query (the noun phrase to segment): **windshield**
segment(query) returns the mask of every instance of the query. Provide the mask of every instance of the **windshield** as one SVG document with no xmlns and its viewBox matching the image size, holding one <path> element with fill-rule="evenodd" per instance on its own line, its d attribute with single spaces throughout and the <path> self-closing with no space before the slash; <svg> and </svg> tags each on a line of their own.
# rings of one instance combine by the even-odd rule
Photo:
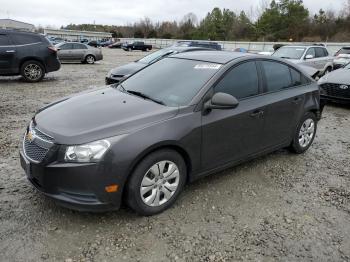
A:
<svg viewBox="0 0 350 262">
<path fill-rule="evenodd" d="M 140 93 L 144 96 L 163 103 L 168 106 L 181 106 L 188 105 L 189 103 L 206 82 L 217 72 L 221 65 L 206 62 L 173 58 L 165 58 L 149 66 L 122 82 L 123 88 L 127 91 L 135 93 Z"/>
<path fill-rule="evenodd" d="M 344 48 L 340 49 L 337 53 L 337 55 L 344 54 L 350 54 L 350 48 Z"/>
<path fill-rule="evenodd" d="M 137 61 L 145 64 L 149 64 L 160 58 L 164 56 L 170 55 L 170 54 L 174 53 L 174 50 L 166 49 L 161 49 L 161 50 L 151 53 L 151 54 L 144 57 Z"/>
<path fill-rule="evenodd" d="M 290 59 L 300 59 L 303 55 L 306 49 L 307 48 L 299 47 L 282 47 L 278 49 L 272 56 L 277 56 L 275 57 Z"/>
</svg>

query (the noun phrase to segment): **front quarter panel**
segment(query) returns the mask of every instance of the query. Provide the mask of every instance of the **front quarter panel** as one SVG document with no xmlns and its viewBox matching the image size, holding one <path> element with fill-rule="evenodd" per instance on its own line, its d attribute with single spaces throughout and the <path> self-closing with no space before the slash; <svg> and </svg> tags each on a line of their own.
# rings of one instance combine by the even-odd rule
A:
<svg viewBox="0 0 350 262">
<path fill-rule="evenodd" d="M 117 176 L 121 187 L 123 187 L 129 176 L 140 161 L 150 153 L 160 148 L 169 147 L 180 150 L 185 153 L 185 161 L 189 160 L 188 164 L 189 164 L 188 168 L 193 171 L 199 170 L 200 164 L 201 125 L 201 112 L 193 112 L 193 106 L 184 110 L 175 117 L 155 124 L 128 134 L 112 145 L 105 157 L 105 162 L 111 162 L 111 173 L 115 176 Z"/>
</svg>

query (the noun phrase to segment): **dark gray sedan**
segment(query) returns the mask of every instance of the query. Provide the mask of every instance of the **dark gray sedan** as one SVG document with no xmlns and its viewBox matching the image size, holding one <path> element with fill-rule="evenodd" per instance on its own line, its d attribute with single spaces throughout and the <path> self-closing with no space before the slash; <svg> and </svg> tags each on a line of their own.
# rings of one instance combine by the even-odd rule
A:
<svg viewBox="0 0 350 262">
<path fill-rule="evenodd" d="M 78 61 L 82 63 L 94 64 L 96 60 L 97 61 L 102 60 L 103 58 L 102 52 L 100 48 L 95 48 L 88 45 L 81 43 L 69 42 L 65 42 L 63 43 L 57 44 L 56 46 L 58 50 L 58 56 L 61 61 L 73 62 L 77 62 Z"/>
<path fill-rule="evenodd" d="M 350 103 L 350 63 L 341 68 L 331 72 L 320 78 L 318 82 L 321 87 L 322 93 L 322 99 L 326 101 L 331 101 L 343 103 Z"/>
<path fill-rule="evenodd" d="M 80 210 L 99 210 L 118 209 L 124 200 L 134 211 L 144 215 L 152 215 L 163 211 L 173 204 L 187 183 L 204 176 L 282 148 L 289 147 L 293 152 L 303 153 L 311 146 L 316 134 L 317 124 L 321 114 L 319 88 L 316 82 L 302 72 L 297 65 L 280 59 L 220 51 L 199 51 L 172 55 L 148 66 L 125 80 L 120 84 L 78 95 L 55 102 L 41 109 L 33 118 L 24 136 L 21 163 L 29 180 L 37 189 L 65 206 Z"/>
</svg>

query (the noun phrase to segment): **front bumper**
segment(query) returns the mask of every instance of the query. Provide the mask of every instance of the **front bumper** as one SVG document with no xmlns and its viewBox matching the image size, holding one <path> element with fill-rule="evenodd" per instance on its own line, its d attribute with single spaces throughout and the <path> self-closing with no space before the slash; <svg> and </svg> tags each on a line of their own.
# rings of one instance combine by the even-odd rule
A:
<svg viewBox="0 0 350 262">
<path fill-rule="evenodd" d="M 112 184 L 120 185 L 117 176 L 113 175 L 109 167 L 101 163 L 62 163 L 54 162 L 46 165 L 31 163 L 21 150 L 20 152 L 21 167 L 25 170 L 27 178 L 35 188 L 47 196 L 55 200 L 58 204 L 71 209 L 82 211 L 102 211 L 115 210 L 120 207 L 122 196 L 122 192 L 121 187 L 117 192 L 109 193 L 105 192 L 105 187 Z"/>
</svg>

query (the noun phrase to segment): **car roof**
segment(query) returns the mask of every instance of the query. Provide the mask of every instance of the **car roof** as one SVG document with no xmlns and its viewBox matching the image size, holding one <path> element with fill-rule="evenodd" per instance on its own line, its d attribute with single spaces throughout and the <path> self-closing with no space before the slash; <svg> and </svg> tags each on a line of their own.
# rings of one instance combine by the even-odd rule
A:
<svg viewBox="0 0 350 262">
<path fill-rule="evenodd" d="M 14 33 L 19 34 L 25 34 L 36 35 L 40 35 L 40 34 L 33 32 L 24 31 L 9 29 L 0 29 L 0 34 Z"/>
<path fill-rule="evenodd" d="M 236 52 L 228 51 L 218 51 L 210 50 L 208 51 L 184 52 L 178 54 L 172 55 L 169 57 L 176 58 L 186 59 L 193 60 L 204 61 L 208 62 L 221 64 L 225 64 L 233 60 L 238 58 L 247 56 L 251 56 L 251 54 L 247 53 Z"/>
<path fill-rule="evenodd" d="M 193 51 L 201 50 L 205 51 L 206 50 L 210 51 L 211 50 L 216 50 L 214 49 L 213 49 L 205 47 L 196 47 L 190 46 L 192 47 L 180 46 L 169 46 L 171 47 L 167 47 L 163 49 L 176 51 L 180 52 Z"/>
<path fill-rule="evenodd" d="M 317 47 L 326 48 L 325 46 L 321 45 L 311 45 L 307 44 L 303 45 L 304 44 L 300 44 L 296 45 L 285 45 L 279 48 L 287 47 L 302 48 Z"/>
</svg>

